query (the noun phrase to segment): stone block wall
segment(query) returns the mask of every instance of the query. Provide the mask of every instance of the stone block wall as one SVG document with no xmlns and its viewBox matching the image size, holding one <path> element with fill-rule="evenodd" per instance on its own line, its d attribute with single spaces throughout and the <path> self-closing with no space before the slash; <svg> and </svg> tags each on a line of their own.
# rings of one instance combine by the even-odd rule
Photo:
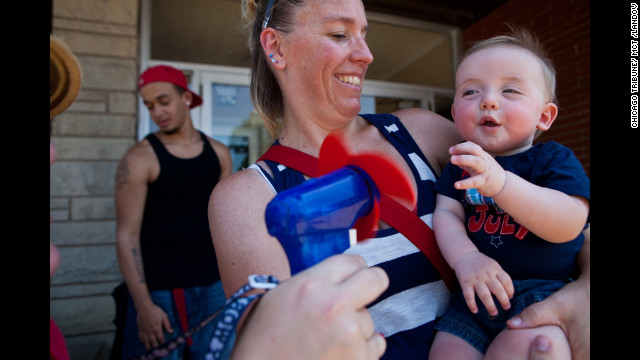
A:
<svg viewBox="0 0 640 360">
<path fill-rule="evenodd" d="M 136 140 L 137 104 L 136 82 L 139 64 L 139 0 L 53 0 L 52 34 L 62 39 L 76 56 L 82 68 L 83 80 L 82 88 L 75 101 L 67 110 L 52 121 L 51 141 L 58 150 L 58 159 L 50 169 L 50 211 L 52 219 L 49 236 L 61 252 L 61 265 L 50 283 L 50 314 L 65 336 L 72 360 L 101 360 L 108 359 L 114 335 L 115 304 L 110 294 L 116 285 L 122 281 L 116 257 L 115 238 L 114 179 L 119 159 Z"/>
</svg>

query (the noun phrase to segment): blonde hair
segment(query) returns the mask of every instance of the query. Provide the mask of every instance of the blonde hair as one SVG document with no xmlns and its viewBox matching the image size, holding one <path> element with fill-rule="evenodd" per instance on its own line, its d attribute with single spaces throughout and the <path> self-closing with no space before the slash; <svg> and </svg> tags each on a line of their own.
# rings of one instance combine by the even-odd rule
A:
<svg viewBox="0 0 640 360">
<path fill-rule="evenodd" d="M 469 56 L 477 51 L 491 47 L 502 46 L 512 46 L 527 50 L 537 58 L 541 68 L 546 87 L 547 102 L 552 102 L 557 105 L 556 92 L 556 71 L 552 61 L 548 56 L 539 39 L 533 34 L 523 27 L 519 27 L 507 24 L 510 30 L 510 34 L 496 36 L 491 38 L 474 43 L 462 56 L 457 63 L 457 68 Z"/>
<path fill-rule="evenodd" d="M 253 104 L 267 129 L 273 138 L 277 138 L 281 125 L 280 120 L 283 115 L 284 104 L 281 89 L 269 66 L 261 45 L 260 40 L 268 4 L 269 0 L 242 0 L 242 16 L 245 29 L 248 33 L 248 46 L 252 56 L 250 78 L 250 92 Z M 275 0 L 272 6 L 268 26 L 284 33 L 291 32 L 293 28 L 293 17 L 294 7 L 300 7 L 305 4 L 305 0 Z"/>
</svg>

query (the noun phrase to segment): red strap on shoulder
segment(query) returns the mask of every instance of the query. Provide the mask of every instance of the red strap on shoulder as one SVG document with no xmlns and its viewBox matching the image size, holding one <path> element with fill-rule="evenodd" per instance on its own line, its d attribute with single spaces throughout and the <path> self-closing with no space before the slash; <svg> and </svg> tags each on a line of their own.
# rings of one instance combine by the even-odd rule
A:
<svg viewBox="0 0 640 360">
<path fill-rule="evenodd" d="M 403 234 L 427 257 L 436 269 L 450 291 L 454 290 L 457 285 L 455 274 L 443 257 L 437 245 L 433 230 L 425 223 L 415 213 L 385 194 L 381 194 L 380 203 L 380 218 Z M 271 160 L 301 172 L 306 175 L 313 177 L 318 177 L 318 158 L 312 156 L 295 149 L 281 145 L 273 145 L 257 160 Z"/>
<path fill-rule="evenodd" d="M 273 145 L 256 161 L 265 160 L 271 160 L 296 170 L 311 177 L 316 177 L 319 175 L 318 166 L 318 158 L 315 157 L 300 151 L 293 148 L 281 145 Z"/>
</svg>

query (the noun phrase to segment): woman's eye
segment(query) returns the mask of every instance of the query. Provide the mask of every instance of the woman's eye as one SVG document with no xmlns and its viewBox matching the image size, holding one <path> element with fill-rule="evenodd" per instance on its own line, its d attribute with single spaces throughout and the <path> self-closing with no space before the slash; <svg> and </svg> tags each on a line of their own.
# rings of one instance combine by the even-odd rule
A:
<svg viewBox="0 0 640 360">
<path fill-rule="evenodd" d="M 335 33 L 330 36 L 337 40 L 341 40 L 346 38 L 346 35 L 345 35 L 341 33 Z"/>
</svg>

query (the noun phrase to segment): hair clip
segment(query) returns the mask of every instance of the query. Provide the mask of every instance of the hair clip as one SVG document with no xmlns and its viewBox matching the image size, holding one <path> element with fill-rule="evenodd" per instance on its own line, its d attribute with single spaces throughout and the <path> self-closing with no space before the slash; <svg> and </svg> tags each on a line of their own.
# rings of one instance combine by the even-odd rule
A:
<svg viewBox="0 0 640 360">
<path fill-rule="evenodd" d="M 262 26 L 262 30 L 264 30 L 266 28 L 272 14 L 273 8 L 274 0 L 269 0 L 265 14 L 265 19 Z"/>
</svg>

